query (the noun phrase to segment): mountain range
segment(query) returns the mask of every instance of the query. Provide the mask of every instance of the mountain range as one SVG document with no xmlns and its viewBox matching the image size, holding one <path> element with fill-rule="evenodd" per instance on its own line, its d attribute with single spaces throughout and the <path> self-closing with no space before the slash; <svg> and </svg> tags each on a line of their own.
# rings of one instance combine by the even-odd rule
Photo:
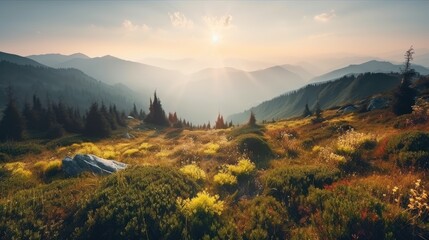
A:
<svg viewBox="0 0 429 240">
<path fill-rule="evenodd" d="M 60 101 L 68 105 L 76 107 L 82 110 L 86 110 L 92 102 L 104 102 L 106 105 L 113 104 L 117 105 L 118 109 L 128 111 L 132 108 L 133 104 L 137 103 L 139 107 L 143 107 L 143 103 L 148 97 L 137 93 L 122 84 L 110 85 L 97 80 L 76 69 L 56 69 L 45 66 L 30 59 L 15 55 L 0 52 L 0 89 L 4 89 L 11 85 L 15 98 L 19 106 L 23 106 L 24 102 L 30 102 L 33 95 L 38 95 L 44 103 L 51 101 L 57 102 Z M 4 107 L 7 101 L 7 97 L 5 91 L 0 91 L 0 108 Z"/>
<path fill-rule="evenodd" d="M 178 111 L 185 119 L 191 119 L 196 123 L 203 123 L 215 118 L 219 112 L 225 115 L 231 114 L 254 105 L 273 96 L 304 86 L 310 74 L 302 68 L 295 66 L 293 71 L 288 70 L 288 66 L 277 66 L 255 71 L 247 71 L 231 68 L 208 68 L 189 74 L 184 74 L 180 72 L 140 63 L 123 60 L 112 56 L 89 58 L 79 55 L 60 56 L 55 54 L 53 55 L 34 55 L 28 57 L 52 67 L 63 68 L 76 68 L 97 79 L 110 84 L 122 83 L 147 96 L 156 90 L 159 94 L 167 111 Z"/>
<path fill-rule="evenodd" d="M 389 91 L 398 86 L 400 79 L 400 75 L 396 73 L 366 73 L 355 76 L 345 76 L 337 80 L 321 83 L 310 84 L 298 90 L 284 94 L 262 103 L 243 112 L 231 115 L 227 119 L 237 123 L 243 123 L 247 121 L 252 111 L 258 120 L 266 120 L 279 119 L 300 116 L 303 112 L 306 102 L 313 110 L 318 100 L 322 109 L 326 109 L 366 98 L 373 95 Z"/>
<path fill-rule="evenodd" d="M 356 96 L 366 96 L 388 90 L 397 83 L 393 81 L 377 80 L 374 76 L 386 79 L 396 74 L 372 75 L 362 75 L 353 80 L 341 77 L 349 75 L 355 75 L 368 72 L 379 73 L 400 72 L 400 66 L 384 61 L 373 60 L 347 66 L 315 77 L 308 64 L 304 67 L 287 64 L 274 66 L 258 70 L 250 71 L 229 67 L 207 68 L 191 73 L 185 74 L 179 71 L 121 59 L 109 55 L 102 57 L 91 58 L 79 53 L 71 55 L 49 54 L 28 56 L 38 64 L 58 68 L 73 68 L 78 69 L 96 79 L 109 84 L 121 83 L 146 97 L 142 105 L 147 105 L 147 97 L 156 90 L 161 98 L 163 106 L 167 112 L 177 111 L 180 116 L 190 120 L 195 123 L 203 123 L 214 119 L 218 113 L 225 115 L 232 115 L 230 119 L 239 122 L 248 117 L 243 118 L 248 112 L 243 115 L 233 113 L 252 108 L 258 116 L 267 119 L 295 116 L 300 112 L 304 101 L 314 105 L 314 92 L 302 91 L 306 88 L 293 91 L 310 83 L 327 81 L 341 78 L 340 83 L 336 81 L 327 85 L 308 85 L 328 88 L 320 92 L 319 97 L 323 106 L 328 107 L 346 100 L 356 99 Z M 429 74 L 429 69 L 418 65 L 412 65 L 421 75 Z M 282 99 L 273 104 L 267 104 L 275 99 Z M 281 101 L 286 101 L 288 106 L 283 106 Z M 189 63 L 192 59 L 182 60 Z M 376 83 L 367 83 L 371 79 Z M 365 87 L 358 87 L 361 82 Z M 261 112 L 260 107 L 266 109 Z M 270 101 L 274 96 L 279 96 Z"/>
<path fill-rule="evenodd" d="M 396 72 L 400 72 L 402 65 L 396 65 L 389 62 L 383 61 L 373 60 L 359 64 L 355 64 L 332 71 L 314 78 L 310 81 L 314 82 L 318 82 L 327 81 L 340 78 L 343 76 L 351 74 L 359 74 L 368 72 L 385 73 Z M 412 67 L 417 72 L 423 75 L 429 74 L 429 69 L 422 66 L 413 64 Z"/>
</svg>

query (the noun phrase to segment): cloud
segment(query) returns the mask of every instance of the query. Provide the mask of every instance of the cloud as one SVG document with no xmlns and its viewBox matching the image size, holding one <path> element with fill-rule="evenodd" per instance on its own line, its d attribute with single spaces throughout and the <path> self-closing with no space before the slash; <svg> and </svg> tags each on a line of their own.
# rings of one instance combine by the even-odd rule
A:
<svg viewBox="0 0 429 240">
<path fill-rule="evenodd" d="M 175 12 L 173 13 L 168 13 L 172 24 L 174 27 L 187 28 L 192 28 L 193 26 L 193 21 L 187 18 L 183 13 L 179 12 Z"/>
<path fill-rule="evenodd" d="M 230 15 L 227 15 L 223 16 L 204 16 L 203 19 L 206 24 L 207 25 L 211 28 L 215 30 L 227 29 L 231 27 L 232 27 L 232 16 Z"/>
<path fill-rule="evenodd" d="M 150 30 L 150 28 L 149 26 L 145 24 L 139 25 L 132 23 L 130 20 L 126 19 L 122 22 L 122 27 L 127 30 L 130 31 L 136 31 L 140 30 L 142 31 L 146 31 Z"/>
<path fill-rule="evenodd" d="M 319 15 L 314 16 L 314 20 L 318 21 L 319 22 L 327 22 L 336 16 L 335 11 L 336 10 L 331 10 L 330 12 L 318 14 Z"/>
</svg>

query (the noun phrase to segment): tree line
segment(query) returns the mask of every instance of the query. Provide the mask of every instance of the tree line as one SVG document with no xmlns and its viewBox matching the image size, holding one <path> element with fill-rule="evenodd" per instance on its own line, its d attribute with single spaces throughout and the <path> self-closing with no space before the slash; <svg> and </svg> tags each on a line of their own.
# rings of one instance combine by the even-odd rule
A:
<svg viewBox="0 0 429 240">
<path fill-rule="evenodd" d="M 119 112 L 115 104 L 107 107 L 103 102 L 101 105 L 95 102 L 91 105 L 89 109 L 85 114 L 81 114 L 78 108 L 72 107 L 60 102 L 57 103 L 51 102 L 43 106 L 39 97 L 33 94 L 32 103 L 25 103 L 22 111 L 19 111 L 10 86 L 7 91 L 8 99 L 7 105 L 3 113 L 3 117 L 0 123 L 0 141 L 6 141 L 23 140 L 25 133 L 43 133 L 41 137 L 52 139 L 61 137 L 66 133 L 76 133 L 91 137 L 110 137 L 111 131 L 126 126 L 126 116 L 125 112 Z"/>
</svg>

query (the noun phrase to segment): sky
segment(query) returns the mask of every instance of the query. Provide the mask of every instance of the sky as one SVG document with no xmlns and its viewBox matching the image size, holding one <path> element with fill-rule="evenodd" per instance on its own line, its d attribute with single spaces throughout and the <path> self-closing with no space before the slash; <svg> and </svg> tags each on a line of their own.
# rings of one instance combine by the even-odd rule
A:
<svg viewBox="0 0 429 240">
<path fill-rule="evenodd" d="M 136 61 L 147 58 L 179 59 L 186 58 L 231 58 L 273 62 L 295 62 L 330 56 L 346 57 L 351 56 L 388 56 L 398 52 L 403 53 L 411 44 L 417 49 L 429 49 L 429 13 L 429 1 L 238 1 L 52 1 L 39 1 L 0 1 L 0 51 L 24 55 L 51 53 L 70 54 L 80 52 L 92 57 L 110 55 Z"/>
</svg>

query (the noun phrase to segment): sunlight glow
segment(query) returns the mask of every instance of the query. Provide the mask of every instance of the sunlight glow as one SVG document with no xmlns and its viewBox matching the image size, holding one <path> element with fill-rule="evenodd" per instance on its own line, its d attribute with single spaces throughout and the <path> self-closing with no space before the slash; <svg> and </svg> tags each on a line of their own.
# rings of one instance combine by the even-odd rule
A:
<svg viewBox="0 0 429 240">
<path fill-rule="evenodd" d="M 214 33 L 213 33 L 211 37 L 211 40 L 213 44 L 215 44 L 219 43 L 220 39 L 220 36 L 218 34 Z"/>
</svg>

